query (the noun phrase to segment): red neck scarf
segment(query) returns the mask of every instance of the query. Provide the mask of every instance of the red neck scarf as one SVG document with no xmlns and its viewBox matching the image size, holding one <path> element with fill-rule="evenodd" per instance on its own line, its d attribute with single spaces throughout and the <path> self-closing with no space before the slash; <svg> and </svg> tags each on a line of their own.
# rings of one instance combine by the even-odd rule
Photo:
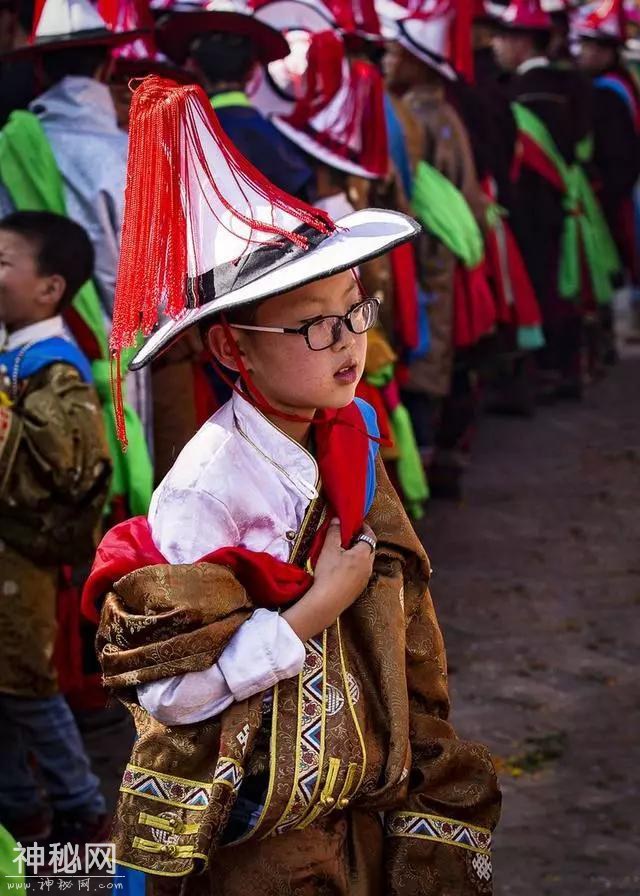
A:
<svg viewBox="0 0 640 896">
<path fill-rule="evenodd" d="M 318 412 L 315 419 L 316 458 L 329 511 L 325 522 L 315 535 L 310 552 L 311 563 L 315 563 L 322 547 L 328 524 L 332 516 L 340 520 L 342 546 L 347 548 L 362 528 L 365 500 L 368 458 L 368 438 L 362 414 L 354 402 L 345 408 Z M 119 578 L 145 566 L 169 563 L 154 544 L 146 517 L 135 517 L 113 527 L 103 538 L 97 550 L 93 566 L 83 591 L 81 612 L 95 622 L 99 621 L 101 601 Z M 312 583 L 312 577 L 301 568 L 279 560 L 264 552 L 253 552 L 241 547 L 224 547 L 204 556 L 200 562 L 211 562 L 229 567 L 257 606 L 273 608 L 288 604 L 302 596 Z"/>
</svg>

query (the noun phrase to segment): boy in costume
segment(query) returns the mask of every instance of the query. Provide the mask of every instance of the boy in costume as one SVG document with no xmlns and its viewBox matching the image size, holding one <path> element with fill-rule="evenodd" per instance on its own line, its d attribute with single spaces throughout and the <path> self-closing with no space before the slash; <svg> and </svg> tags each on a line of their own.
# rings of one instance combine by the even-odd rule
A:
<svg viewBox="0 0 640 896">
<path fill-rule="evenodd" d="M 0 215 L 17 210 L 42 210 L 67 216 L 85 228 L 93 245 L 96 261 L 93 275 L 64 311 L 65 322 L 92 365 L 93 380 L 105 407 L 105 420 L 113 451 L 114 478 L 111 508 L 114 519 L 147 510 L 152 488 L 151 460 L 145 439 L 152 437 L 148 373 L 127 379 L 133 452 L 125 459 L 118 450 L 110 414 L 108 342 L 120 240 L 128 138 L 118 127 L 116 112 L 108 87 L 100 80 L 109 60 L 109 49 L 132 40 L 140 31 L 114 31 L 88 0 L 64 0 L 59 5 L 49 1 L 36 5 L 29 41 L 6 55 L 6 59 L 37 61 L 48 86 L 25 110 L 15 110 L 0 133 Z M 28 32 L 31 9 L 19 9 L 22 27 Z"/>
<path fill-rule="evenodd" d="M 509 200 L 510 219 L 542 312 L 546 345 L 538 354 L 541 399 L 565 398 L 579 400 L 583 394 L 582 349 L 585 312 L 593 313 L 597 304 L 606 304 L 612 297 L 611 277 L 618 263 L 614 246 L 584 172 L 591 148 L 591 99 L 588 81 L 573 70 L 550 63 L 547 52 L 553 23 L 538 0 L 513 0 L 496 23 L 494 49 L 499 65 L 511 75 L 507 88 L 518 132 L 512 172 L 513 186 Z"/>
<path fill-rule="evenodd" d="M 626 34 L 626 17 L 622 0 L 604 3 L 587 13 L 576 13 L 575 34 L 580 43 L 578 65 L 593 81 L 593 156 L 589 174 L 622 261 L 622 272 L 636 293 L 640 287 L 640 259 L 638 253 L 639 236 L 634 218 L 634 192 L 640 172 L 640 92 L 630 72 L 622 63 L 621 54 Z M 603 361 L 610 363 L 616 359 L 614 324 L 614 309 L 612 303 L 600 307 L 601 353 Z"/>
<path fill-rule="evenodd" d="M 93 250 L 82 227 L 62 216 L 41 212 L 19 212 L 0 220 L 0 321 L 3 325 L 0 365 L 0 705 L 5 741 L 0 777 L 0 821 L 17 837 L 26 840 L 48 835 L 51 827 L 50 811 L 29 761 L 34 755 L 44 781 L 53 816 L 53 834 L 64 842 L 103 835 L 105 804 L 96 778 L 91 772 L 73 716 L 59 691 L 52 660 L 56 631 L 56 598 L 61 564 L 89 563 L 99 536 L 97 531 L 108 489 L 111 467 L 104 435 L 99 402 L 93 386 L 89 362 L 67 335 L 60 312 L 92 273 Z"/>
<path fill-rule="evenodd" d="M 494 329 L 496 319 L 494 302 L 487 283 L 484 268 L 484 246 L 479 224 L 483 219 L 484 208 L 466 128 L 448 98 L 448 86 L 458 79 L 449 47 L 453 47 L 452 32 L 460 11 L 445 0 L 428 11 L 419 11 L 396 21 L 383 63 L 388 88 L 399 97 L 421 127 L 423 135 L 422 156 L 412 159 L 414 170 L 411 199 L 412 208 L 424 227 L 417 250 L 420 285 L 429 298 L 427 309 L 431 339 L 429 352 L 411 362 L 402 394 L 413 420 L 433 497 L 459 499 L 467 444 L 475 414 L 473 346 Z"/>
<path fill-rule="evenodd" d="M 491 759 L 483 747 L 457 740 L 447 719 L 446 661 L 428 590 L 429 563 L 376 456 L 376 422 L 369 406 L 352 400 L 365 363 L 366 333 L 377 320 L 377 301 L 361 295 L 352 268 L 416 235 L 416 223 L 396 212 L 365 208 L 333 222 L 328 215 L 276 190 L 228 144 L 202 89 L 150 78 L 133 95 L 127 206 L 112 349 L 117 352 L 142 328 L 151 331 L 161 304 L 169 318 L 151 336 L 132 363 L 145 365 L 190 326 L 199 325 L 218 365 L 240 375 L 231 400 L 192 438 L 154 495 L 149 516 L 119 525 L 104 538 L 85 592 L 85 611 L 95 617 L 103 600 L 98 645 L 106 683 L 129 706 L 139 734 L 124 776 L 114 835 L 119 862 L 153 873 L 153 888 L 232 895 L 254 887 L 259 893 L 470 894 L 490 892 L 490 831 L 498 818 L 499 794 Z M 145 291 L 129 289 L 145 257 L 149 276 Z"/>
</svg>

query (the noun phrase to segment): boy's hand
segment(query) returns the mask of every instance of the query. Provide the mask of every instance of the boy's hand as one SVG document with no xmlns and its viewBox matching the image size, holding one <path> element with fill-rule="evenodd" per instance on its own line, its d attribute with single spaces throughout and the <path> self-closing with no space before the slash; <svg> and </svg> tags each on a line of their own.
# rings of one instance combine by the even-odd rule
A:
<svg viewBox="0 0 640 896">
<path fill-rule="evenodd" d="M 344 550 L 341 545 L 339 520 L 333 520 L 329 526 L 325 541 L 316 565 L 314 586 L 323 589 L 327 596 L 333 596 L 340 602 L 342 609 L 346 609 L 364 590 L 372 574 L 374 553 L 369 544 L 365 542 L 357 542 L 349 550 Z M 376 540 L 373 532 L 365 523 L 362 533 Z"/>
<path fill-rule="evenodd" d="M 301 641 L 306 641 L 332 624 L 342 612 L 352 604 L 367 586 L 373 570 L 374 552 L 366 542 L 358 542 L 348 550 L 341 548 L 339 523 L 335 519 L 330 526 L 316 566 L 314 584 L 307 593 L 292 607 L 282 614 Z M 375 539 L 373 531 L 365 524 L 361 533 Z"/>
</svg>

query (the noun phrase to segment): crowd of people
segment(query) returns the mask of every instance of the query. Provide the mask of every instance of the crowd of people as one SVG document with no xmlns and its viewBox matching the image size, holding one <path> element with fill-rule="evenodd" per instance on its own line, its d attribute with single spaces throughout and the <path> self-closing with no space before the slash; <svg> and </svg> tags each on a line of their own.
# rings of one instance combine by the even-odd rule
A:
<svg viewBox="0 0 640 896">
<path fill-rule="evenodd" d="M 252 298 L 303 289 L 313 276 L 288 281 L 279 260 L 237 247 L 213 265 L 208 244 L 217 243 L 230 203 L 251 230 L 291 241 L 294 270 L 296 245 L 320 243 L 334 223 L 352 238 L 360 301 L 320 319 L 312 313 L 289 329 L 251 305 L 226 309 L 233 331 L 298 332 L 314 353 L 337 343 L 343 330 L 368 335 L 362 377 L 354 354 L 335 375 L 375 412 L 380 455 L 410 517 L 421 518 L 431 499 L 461 499 L 475 431 L 484 412 L 534 417 L 540 404 L 581 400 L 585 389 L 616 362 L 614 294 L 625 285 L 640 323 L 639 205 L 640 145 L 640 5 L 627 2 L 405 0 L 259 0 L 247 8 L 235 0 L 98 0 L 0 0 L 0 710 L 6 739 L 0 775 L 0 822 L 16 839 L 101 842 L 111 824 L 100 787 L 84 750 L 77 719 L 104 706 L 107 697 L 93 647 L 98 621 L 80 600 L 100 536 L 115 525 L 148 515 L 156 546 L 171 563 L 189 564 L 209 552 L 196 521 L 205 511 L 175 472 L 215 412 L 238 404 L 232 374 L 263 363 L 229 345 L 225 330 L 207 329 L 198 311 L 214 298 L 272 276 L 274 287 Z M 176 723 L 175 696 L 142 676 L 138 702 L 163 723 Z M 190 100 L 178 139 L 169 84 L 206 93 L 213 115 Z M 489 783 L 479 820 L 470 810 L 461 817 L 476 833 L 494 824 Z M 190 147 L 176 187 L 169 150 L 174 140 Z M 102 660 L 112 686 L 121 686 L 126 669 Z M 366 209 L 376 209 L 376 229 L 356 235 Z M 110 620 L 111 654 L 129 642 Z M 274 210 L 269 228 L 252 210 L 266 200 Z M 323 263 L 341 277 L 340 246 Z M 474 888 L 455 891 L 480 893 L 484 867 L 478 858 Z M 151 101 L 159 89 L 168 90 L 161 115 Z M 229 192 L 202 183 L 217 184 L 228 167 Z M 288 473 L 306 481 L 298 457 Z M 187 272 L 173 263 L 179 241 Z M 230 483 L 241 460 L 226 459 Z M 301 362 L 297 385 L 313 372 Z M 256 407 L 272 408 L 257 390 Z M 422 226 L 413 237 L 409 216 Z"/>
</svg>

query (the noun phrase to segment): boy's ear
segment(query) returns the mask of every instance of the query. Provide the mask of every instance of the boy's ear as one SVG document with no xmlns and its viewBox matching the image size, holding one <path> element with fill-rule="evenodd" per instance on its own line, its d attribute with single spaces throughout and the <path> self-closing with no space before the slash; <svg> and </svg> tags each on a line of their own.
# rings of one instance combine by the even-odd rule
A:
<svg viewBox="0 0 640 896">
<path fill-rule="evenodd" d="M 65 278 L 58 274 L 52 274 L 42 278 L 42 287 L 39 294 L 39 303 L 49 307 L 53 310 L 57 308 L 61 301 L 66 291 L 67 286 Z"/>
<path fill-rule="evenodd" d="M 211 326 L 206 333 L 206 344 L 209 349 L 217 361 L 225 367 L 236 373 L 239 372 L 235 358 L 229 342 L 229 336 L 221 324 L 217 323 Z M 237 347 L 240 353 L 244 355 L 240 346 Z"/>
</svg>

